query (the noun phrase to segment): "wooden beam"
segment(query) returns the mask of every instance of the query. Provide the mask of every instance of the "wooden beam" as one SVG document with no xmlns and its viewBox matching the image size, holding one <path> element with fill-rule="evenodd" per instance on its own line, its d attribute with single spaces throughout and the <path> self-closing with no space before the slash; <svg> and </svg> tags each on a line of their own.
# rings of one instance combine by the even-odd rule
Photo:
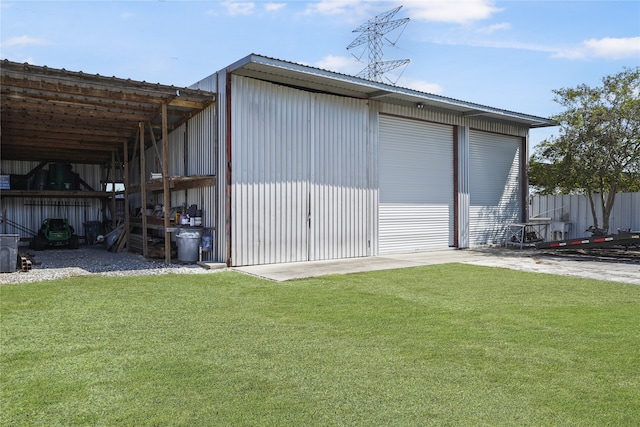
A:
<svg viewBox="0 0 640 427">
<path fill-rule="evenodd" d="M 125 240 L 129 250 L 129 240 L 131 228 L 130 227 L 130 218 L 129 195 L 129 162 L 128 147 L 128 143 L 125 139 L 124 146 L 124 175 L 123 179 L 125 188 L 124 193 L 124 208 Z"/>
<path fill-rule="evenodd" d="M 140 178 L 141 200 L 142 232 L 143 240 L 142 244 L 143 256 L 147 257 L 148 255 L 147 221 L 146 212 L 147 199 L 146 194 L 146 179 L 145 175 L 146 171 L 145 155 L 144 151 L 145 147 L 144 140 L 144 123 L 140 121 L 139 125 L 140 153 Z"/>
<path fill-rule="evenodd" d="M 175 98 L 169 103 L 170 106 L 177 107 L 181 107 L 199 109 L 204 109 L 206 106 L 206 104 L 202 102 L 191 101 Z"/>
<path fill-rule="evenodd" d="M 112 226 L 115 228 L 117 224 L 116 217 L 116 206 L 115 175 L 115 154 L 113 151 L 111 154 L 111 171 L 112 169 L 111 178 L 111 183 L 112 187 L 111 196 L 111 210 Z"/>
<path fill-rule="evenodd" d="M 166 102 L 163 102 L 161 110 L 162 118 L 162 129 L 163 151 L 163 167 L 162 171 L 164 188 L 164 216 L 165 238 L 165 262 L 170 265 L 171 261 L 171 233 L 167 231 L 170 226 L 171 198 L 169 183 L 169 178 L 168 159 L 169 155 L 168 128 L 167 106 Z"/>
</svg>

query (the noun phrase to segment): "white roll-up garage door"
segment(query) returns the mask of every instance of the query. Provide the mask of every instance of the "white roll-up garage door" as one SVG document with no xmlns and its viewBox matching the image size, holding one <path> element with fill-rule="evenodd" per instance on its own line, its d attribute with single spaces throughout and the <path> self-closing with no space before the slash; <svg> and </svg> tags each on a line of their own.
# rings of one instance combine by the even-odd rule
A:
<svg viewBox="0 0 640 427">
<path fill-rule="evenodd" d="M 471 130 L 469 136 L 470 176 L 470 222 L 469 226 L 470 246 L 478 246 L 499 243 L 504 239 L 505 225 L 509 223 L 520 222 L 521 210 L 522 203 L 520 153 L 523 138 Z"/>
<path fill-rule="evenodd" d="M 381 115 L 379 128 L 380 132 L 379 148 L 379 253 L 384 254 L 446 248 L 453 244 L 453 128 L 449 126 Z"/>
</svg>

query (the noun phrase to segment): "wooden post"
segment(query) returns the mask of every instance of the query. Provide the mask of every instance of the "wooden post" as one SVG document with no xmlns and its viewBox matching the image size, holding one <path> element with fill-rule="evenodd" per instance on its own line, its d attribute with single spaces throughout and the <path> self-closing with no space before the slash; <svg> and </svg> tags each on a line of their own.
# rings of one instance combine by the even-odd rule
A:
<svg viewBox="0 0 640 427">
<path fill-rule="evenodd" d="M 144 134 L 144 123 L 139 121 L 140 157 L 140 182 L 142 218 L 142 240 L 143 256 L 148 257 L 147 228 L 146 206 L 147 204 L 146 187 L 146 170 Z"/>
<path fill-rule="evenodd" d="M 111 211 L 112 225 L 115 230 L 117 224 L 116 219 L 116 205 L 115 174 L 115 153 L 116 152 L 112 151 L 111 156 L 111 182 L 112 186 L 111 195 Z"/>
<path fill-rule="evenodd" d="M 164 200 L 164 217 L 165 239 L 165 261 L 167 264 L 171 263 L 171 234 L 168 230 L 170 226 L 171 198 L 170 192 L 168 159 L 169 155 L 167 104 L 164 100 L 162 103 L 162 131 L 163 153 L 162 165 Z"/>
<path fill-rule="evenodd" d="M 129 169 L 128 146 L 128 140 L 125 139 L 124 144 L 124 168 L 123 175 L 124 173 L 123 182 L 125 187 L 124 192 L 124 214 L 125 234 L 124 238 L 127 243 L 127 248 L 130 248 L 129 242 L 130 226 L 130 219 L 129 196 Z"/>
</svg>

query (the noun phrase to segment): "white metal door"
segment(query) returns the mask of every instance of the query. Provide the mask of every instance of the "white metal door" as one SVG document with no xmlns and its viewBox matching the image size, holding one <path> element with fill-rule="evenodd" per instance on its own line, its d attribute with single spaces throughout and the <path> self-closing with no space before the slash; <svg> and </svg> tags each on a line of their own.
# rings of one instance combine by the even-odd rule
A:
<svg viewBox="0 0 640 427">
<path fill-rule="evenodd" d="M 470 223 L 469 228 L 470 246 L 478 246 L 499 243 L 504 239 L 505 224 L 521 221 L 521 178 L 520 153 L 522 142 L 522 138 L 471 130 L 469 136 L 470 176 Z"/>
<path fill-rule="evenodd" d="M 373 193 L 369 180 L 368 110 L 366 101 L 326 95 L 314 94 L 251 79 L 234 77 L 232 112 L 232 264 L 236 266 L 363 256 L 368 255 L 372 215 Z"/>
<path fill-rule="evenodd" d="M 308 260 L 309 162 L 309 116 L 310 94 L 250 79 L 233 78 L 234 101 L 232 105 L 232 186 L 231 201 L 232 216 L 232 265 L 237 266 Z"/>
<path fill-rule="evenodd" d="M 312 99 L 312 113 L 310 155 L 310 219 L 309 260 L 318 260 L 365 256 L 370 255 L 369 248 L 370 213 L 372 208 L 371 195 L 372 191 L 369 184 L 368 123 L 368 109 L 366 103 L 360 100 L 326 95 L 316 95 Z"/>
<path fill-rule="evenodd" d="M 446 248 L 453 244 L 453 128 L 450 126 L 381 115 L 379 128 L 380 132 L 379 148 L 379 253 L 384 254 Z"/>
</svg>

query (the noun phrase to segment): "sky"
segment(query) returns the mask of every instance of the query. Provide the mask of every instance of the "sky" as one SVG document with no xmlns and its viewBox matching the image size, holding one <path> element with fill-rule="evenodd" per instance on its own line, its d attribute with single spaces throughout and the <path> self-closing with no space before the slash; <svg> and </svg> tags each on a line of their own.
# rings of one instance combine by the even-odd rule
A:
<svg viewBox="0 0 640 427">
<path fill-rule="evenodd" d="M 356 76 L 367 64 L 366 44 L 347 51 L 347 46 L 362 33 L 352 31 L 378 14 L 403 6 L 392 19 L 410 18 L 408 24 L 386 34 L 382 60 L 410 59 L 410 64 L 386 74 L 384 79 L 399 86 L 493 107 L 544 117 L 562 112 L 562 107 L 554 101 L 553 90 L 586 84 L 597 87 L 605 76 L 617 74 L 626 68 L 640 66 L 640 0 L 549 1 L 436 0 L 374 1 L 352 0 L 296 1 L 54 1 L 0 0 L 0 58 L 73 71 L 186 87 L 253 53 Z M 531 146 L 558 134 L 558 127 L 531 130 Z"/>
</svg>

